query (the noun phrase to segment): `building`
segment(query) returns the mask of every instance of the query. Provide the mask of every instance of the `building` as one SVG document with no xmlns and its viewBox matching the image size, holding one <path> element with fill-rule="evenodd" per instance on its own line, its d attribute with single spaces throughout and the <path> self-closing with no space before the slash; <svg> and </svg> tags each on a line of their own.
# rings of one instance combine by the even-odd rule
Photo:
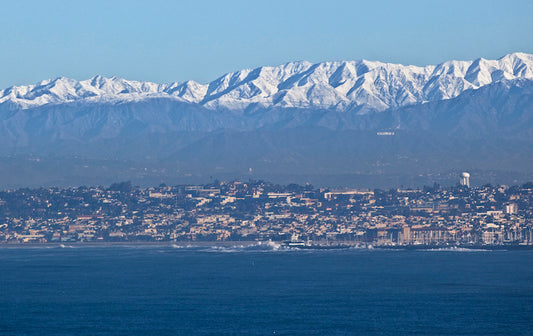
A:
<svg viewBox="0 0 533 336">
<path fill-rule="evenodd" d="M 461 174 L 460 181 L 460 185 L 463 186 L 470 187 L 470 181 L 469 183 L 470 174 L 467 172 L 462 172 Z"/>
</svg>

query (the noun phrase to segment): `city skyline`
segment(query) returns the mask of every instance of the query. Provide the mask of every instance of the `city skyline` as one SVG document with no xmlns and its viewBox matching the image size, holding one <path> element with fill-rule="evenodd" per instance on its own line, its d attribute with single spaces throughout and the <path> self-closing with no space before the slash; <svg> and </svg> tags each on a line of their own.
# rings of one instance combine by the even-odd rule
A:
<svg viewBox="0 0 533 336">
<path fill-rule="evenodd" d="M 529 182 L 520 186 L 488 185 L 472 188 L 464 184 L 465 172 L 459 186 L 444 189 L 437 184 L 418 189 L 329 189 L 293 184 L 281 185 L 260 181 L 215 182 L 203 185 L 183 185 L 142 188 L 135 187 L 129 182 L 114 183 L 108 187 L 90 187 L 19 189 L 0 192 L 0 219 L 3 223 L 0 232 L 0 244 L 40 243 L 127 242 L 278 242 L 288 248 L 370 248 L 374 246 L 427 248 L 432 247 L 508 247 L 525 248 L 533 246 L 533 229 L 531 221 L 533 200 L 533 183 Z"/>
</svg>

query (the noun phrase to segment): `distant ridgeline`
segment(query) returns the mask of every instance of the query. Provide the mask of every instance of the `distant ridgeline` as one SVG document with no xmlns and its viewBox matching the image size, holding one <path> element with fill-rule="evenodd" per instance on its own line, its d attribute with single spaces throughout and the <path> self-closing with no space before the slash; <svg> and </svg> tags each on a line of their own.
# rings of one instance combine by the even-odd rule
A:
<svg viewBox="0 0 533 336">
<path fill-rule="evenodd" d="M 310 185 L 278 185 L 261 181 L 237 182 L 215 182 L 205 185 L 187 185 L 169 186 L 162 184 L 157 187 L 143 188 L 135 187 L 129 182 L 114 183 L 109 188 L 97 187 L 18 189 L 0 192 L 0 244 L 25 243 L 106 242 L 191 242 L 206 241 L 219 242 L 236 241 L 261 242 L 274 241 L 286 248 L 333 248 L 381 246 L 388 247 L 431 248 L 438 247 L 533 248 L 533 183 L 529 182 L 520 186 L 497 186 L 469 187 L 465 172 L 461 180 L 464 185 L 444 189 L 437 184 L 419 189 L 364 190 L 360 189 L 317 189 Z"/>
<path fill-rule="evenodd" d="M 108 184 L 118 178 L 148 185 L 164 180 L 179 183 L 207 182 L 212 178 L 231 179 L 262 178 L 281 182 L 298 181 L 323 185 L 382 186 L 431 184 L 434 180 L 446 185 L 453 182 L 458 171 L 475 171 L 480 182 L 522 183 L 533 178 L 533 54 L 513 53 L 496 60 L 448 61 L 435 66 L 418 67 L 361 60 L 317 63 L 293 62 L 278 66 L 243 70 L 225 75 L 207 84 L 192 82 L 160 84 L 97 76 L 83 81 L 59 78 L 27 86 L 15 86 L 0 91 L 0 187 L 51 185 Z"/>
</svg>

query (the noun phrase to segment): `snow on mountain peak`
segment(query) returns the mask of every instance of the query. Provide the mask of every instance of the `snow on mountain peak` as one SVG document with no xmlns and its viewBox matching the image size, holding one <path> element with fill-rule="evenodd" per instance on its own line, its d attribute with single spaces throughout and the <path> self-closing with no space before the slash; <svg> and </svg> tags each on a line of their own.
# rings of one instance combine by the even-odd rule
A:
<svg viewBox="0 0 533 336">
<path fill-rule="evenodd" d="M 454 98 L 466 90 L 479 88 L 492 83 L 520 78 L 533 80 L 533 55 L 522 53 L 512 53 L 504 56 L 497 60 L 478 59 L 473 61 L 448 61 L 435 66 L 408 66 L 364 60 L 312 63 L 305 61 L 291 62 L 275 67 L 266 66 L 253 69 L 246 69 L 226 74 L 207 84 L 201 84 L 193 81 L 165 84 L 127 80 L 115 77 L 109 78 L 98 76 L 82 81 L 61 77 L 26 86 L 14 86 L 0 91 L 0 104 L 7 102 L 19 108 L 27 108 L 49 104 L 59 104 L 71 102 L 118 102 L 147 99 L 151 97 L 163 97 L 200 105 L 209 109 L 244 110 L 250 106 L 312 108 L 342 110 L 379 111 L 391 108 L 431 101 Z"/>
</svg>

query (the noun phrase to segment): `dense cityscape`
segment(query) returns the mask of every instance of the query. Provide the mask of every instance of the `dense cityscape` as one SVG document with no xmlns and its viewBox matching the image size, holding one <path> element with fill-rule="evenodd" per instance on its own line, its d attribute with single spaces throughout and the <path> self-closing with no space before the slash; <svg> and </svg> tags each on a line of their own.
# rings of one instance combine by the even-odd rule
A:
<svg viewBox="0 0 533 336">
<path fill-rule="evenodd" d="M 468 187 L 468 179 L 461 184 L 447 189 L 436 185 L 419 189 L 363 190 L 348 189 L 335 190 L 296 185 L 277 185 L 261 181 L 214 182 L 206 185 L 186 185 L 143 188 L 133 186 L 130 182 L 115 183 L 108 187 L 89 187 L 18 189 L 0 192 L 0 243 L 127 242 L 274 241 L 293 246 L 467 246 L 533 246 L 533 182 L 517 186 L 494 186 Z"/>
</svg>

